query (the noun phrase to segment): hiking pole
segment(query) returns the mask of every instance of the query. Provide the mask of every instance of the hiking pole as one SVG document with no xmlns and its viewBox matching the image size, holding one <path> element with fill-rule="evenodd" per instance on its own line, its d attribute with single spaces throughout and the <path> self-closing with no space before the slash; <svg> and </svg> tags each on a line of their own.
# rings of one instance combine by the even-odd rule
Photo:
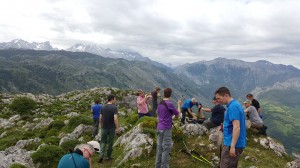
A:
<svg viewBox="0 0 300 168">
<path fill-rule="evenodd" d="M 200 157 L 202 159 L 208 164 L 212 166 L 214 166 L 214 164 L 213 163 L 209 161 L 200 154 L 194 150 L 192 150 L 191 153 L 193 153 Z"/>
<path fill-rule="evenodd" d="M 191 152 L 188 148 L 185 142 L 182 138 L 179 139 L 181 139 L 183 144 L 185 148 L 185 153 L 191 156 L 193 157 L 191 158 L 193 158 L 204 163 L 208 164 L 212 166 L 213 166 L 215 165 L 210 162 L 205 158 L 201 155 L 198 155 L 201 157 L 199 158 L 191 153 Z M 172 124 L 176 131 L 178 131 L 176 127 L 172 121 Z"/>
</svg>

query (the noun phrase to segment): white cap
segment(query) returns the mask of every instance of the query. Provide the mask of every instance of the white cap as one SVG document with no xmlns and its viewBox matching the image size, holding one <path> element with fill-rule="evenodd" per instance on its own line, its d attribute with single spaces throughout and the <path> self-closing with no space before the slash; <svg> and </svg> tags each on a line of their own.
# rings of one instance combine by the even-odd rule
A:
<svg viewBox="0 0 300 168">
<path fill-rule="evenodd" d="M 90 141 L 88 142 L 87 143 L 87 144 L 92 145 L 96 152 L 100 152 L 100 146 L 99 142 L 95 141 Z"/>
</svg>

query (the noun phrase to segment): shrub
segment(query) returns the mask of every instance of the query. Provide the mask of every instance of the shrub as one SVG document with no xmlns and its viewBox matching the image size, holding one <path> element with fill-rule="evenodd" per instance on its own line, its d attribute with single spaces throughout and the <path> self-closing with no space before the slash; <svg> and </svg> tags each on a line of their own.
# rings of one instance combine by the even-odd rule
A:
<svg viewBox="0 0 300 168">
<path fill-rule="evenodd" d="M 60 138 L 56 137 L 48 137 L 44 139 L 43 138 L 44 143 L 48 144 L 49 145 L 58 145 L 60 140 Z"/>
<path fill-rule="evenodd" d="M 76 128 L 77 126 L 81 124 L 88 125 L 92 125 L 93 123 L 92 119 L 88 117 L 82 116 L 75 116 L 77 117 L 73 117 L 69 120 L 69 124 L 68 124 L 70 129 L 72 130 Z"/>
<path fill-rule="evenodd" d="M 63 148 L 61 148 L 57 146 L 51 145 L 48 145 L 41 147 L 38 151 L 34 152 L 31 156 L 34 164 L 41 163 L 43 164 L 39 167 L 42 168 L 57 167 L 58 162 L 60 158 L 64 153 L 62 149 Z"/>
<path fill-rule="evenodd" d="M 37 104 L 33 99 L 26 97 L 17 97 L 19 98 L 15 98 L 10 106 L 9 106 L 11 110 L 15 111 L 16 112 L 21 115 L 23 115 L 30 114 L 32 110 L 34 110 L 36 108 Z"/>
<path fill-rule="evenodd" d="M 182 130 L 177 127 L 177 128 L 176 130 L 173 126 L 172 133 L 172 139 L 176 142 L 180 142 L 186 139 L 186 137 Z"/>
<path fill-rule="evenodd" d="M 60 129 L 64 127 L 65 125 L 65 123 L 64 122 L 59 120 L 54 120 L 56 121 L 53 121 L 49 124 L 48 129 L 48 130 L 55 129 L 59 130 Z"/>
<path fill-rule="evenodd" d="M 13 163 L 12 166 L 11 164 L 9 168 L 27 168 L 27 167 L 21 164 L 17 163 Z"/>
<path fill-rule="evenodd" d="M 153 117 L 143 116 L 145 117 L 140 118 L 137 123 L 138 124 L 140 123 L 143 128 L 147 128 L 156 129 L 158 121 L 157 122 L 157 118 Z"/>
<path fill-rule="evenodd" d="M 138 120 L 138 114 L 135 113 L 131 115 L 126 119 L 126 123 L 133 125 L 135 125 Z"/>
<path fill-rule="evenodd" d="M 66 141 L 61 144 L 61 149 L 62 147 L 63 151 L 67 151 L 71 148 L 72 149 L 76 148 L 74 147 L 82 142 L 78 141 L 80 140 L 74 139 L 76 140 L 72 140 Z"/>
<path fill-rule="evenodd" d="M 57 136 L 59 132 L 59 130 L 57 129 L 52 129 L 47 132 L 46 137 Z"/>
</svg>

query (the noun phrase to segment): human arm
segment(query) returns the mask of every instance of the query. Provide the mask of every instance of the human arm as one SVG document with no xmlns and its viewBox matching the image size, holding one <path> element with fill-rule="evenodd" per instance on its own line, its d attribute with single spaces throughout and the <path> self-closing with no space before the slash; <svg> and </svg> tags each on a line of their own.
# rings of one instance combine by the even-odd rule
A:
<svg viewBox="0 0 300 168">
<path fill-rule="evenodd" d="M 232 138 L 231 145 L 229 153 L 231 157 L 235 157 L 236 156 L 235 151 L 235 146 L 237 141 L 240 134 L 240 121 L 238 120 L 234 120 L 232 121 L 233 127 Z"/>
<path fill-rule="evenodd" d="M 115 114 L 114 117 L 114 121 L 116 128 L 116 133 L 119 133 L 120 131 L 120 126 L 119 126 L 117 114 Z"/>
<path fill-rule="evenodd" d="M 260 114 L 262 110 L 261 108 L 258 108 L 257 112 Z"/>
<path fill-rule="evenodd" d="M 197 118 L 196 114 L 192 112 L 191 108 L 188 108 L 187 112 L 192 116 L 195 121 Z"/>
<path fill-rule="evenodd" d="M 101 130 L 102 128 L 102 122 L 103 122 L 102 118 L 102 114 L 100 114 L 99 121 L 99 126 Z"/>
</svg>

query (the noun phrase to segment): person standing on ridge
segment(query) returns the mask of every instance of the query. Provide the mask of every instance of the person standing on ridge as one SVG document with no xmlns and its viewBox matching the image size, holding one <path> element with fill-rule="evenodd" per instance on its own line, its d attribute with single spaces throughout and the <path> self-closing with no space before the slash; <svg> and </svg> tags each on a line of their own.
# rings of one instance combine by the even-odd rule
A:
<svg viewBox="0 0 300 168">
<path fill-rule="evenodd" d="M 118 110 L 116 104 L 115 106 L 116 99 L 114 95 L 109 95 L 107 98 L 107 104 L 103 105 L 103 106 L 100 113 L 100 124 L 101 132 L 100 151 L 100 158 L 98 162 L 100 163 L 103 161 L 106 145 L 108 145 L 107 154 L 107 160 L 111 160 L 112 159 L 111 154 L 112 156 L 113 146 L 113 142 L 115 135 L 115 133 L 120 133 L 120 129 L 118 121 Z"/>
<path fill-rule="evenodd" d="M 148 99 L 152 96 L 150 95 L 145 95 L 144 91 L 140 89 L 138 92 L 137 104 L 138 112 L 138 118 L 140 118 L 144 116 L 151 116 L 151 115 L 148 111 L 148 105 L 147 103 Z"/>
<path fill-rule="evenodd" d="M 159 87 L 155 87 L 155 91 L 151 92 L 152 100 L 152 114 L 150 115 L 154 116 L 158 115 L 156 114 L 158 103 L 157 101 L 158 97 L 159 95 L 160 97 L 159 91 L 160 93 L 160 88 Z"/>
<path fill-rule="evenodd" d="M 95 137 L 98 133 L 99 123 L 100 112 L 102 107 L 102 105 L 101 105 L 99 100 L 96 100 L 94 105 L 91 106 L 91 113 L 92 111 L 94 125 L 93 126 L 93 132 L 92 137 L 95 138 Z"/>
<path fill-rule="evenodd" d="M 222 104 L 226 104 L 227 105 L 227 109 L 225 113 L 223 126 L 224 142 L 223 140 L 224 145 L 222 150 L 221 157 L 220 168 L 237 168 L 239 159 L 243 151 L 246 146 L 246 127 L 244 111 L 242 107 L 239 102 L 233 99 L 229 90 L 227 87 L 219 87 L 215 92 L 215 96 L 218 101 Z"/>
<path fill-rule="evenodd" d="M 172 89 L 170 88 L 165 88 L 164 91 L 164 98 L 160 103 L 158 107 L 158 115 L 157 136 L 157 145 L 156 156 L 155 167 L 158 168 L 165 168 L 169 167 L 169 154 L 171 150 L 172 146 L 172 116 L 175 115 L 176 117 L 179 116 L 181 102 L 182 101 L 178 100 L 177 105 L 177 111 L 170 99 L 172 93 Z"/>
</svg>

